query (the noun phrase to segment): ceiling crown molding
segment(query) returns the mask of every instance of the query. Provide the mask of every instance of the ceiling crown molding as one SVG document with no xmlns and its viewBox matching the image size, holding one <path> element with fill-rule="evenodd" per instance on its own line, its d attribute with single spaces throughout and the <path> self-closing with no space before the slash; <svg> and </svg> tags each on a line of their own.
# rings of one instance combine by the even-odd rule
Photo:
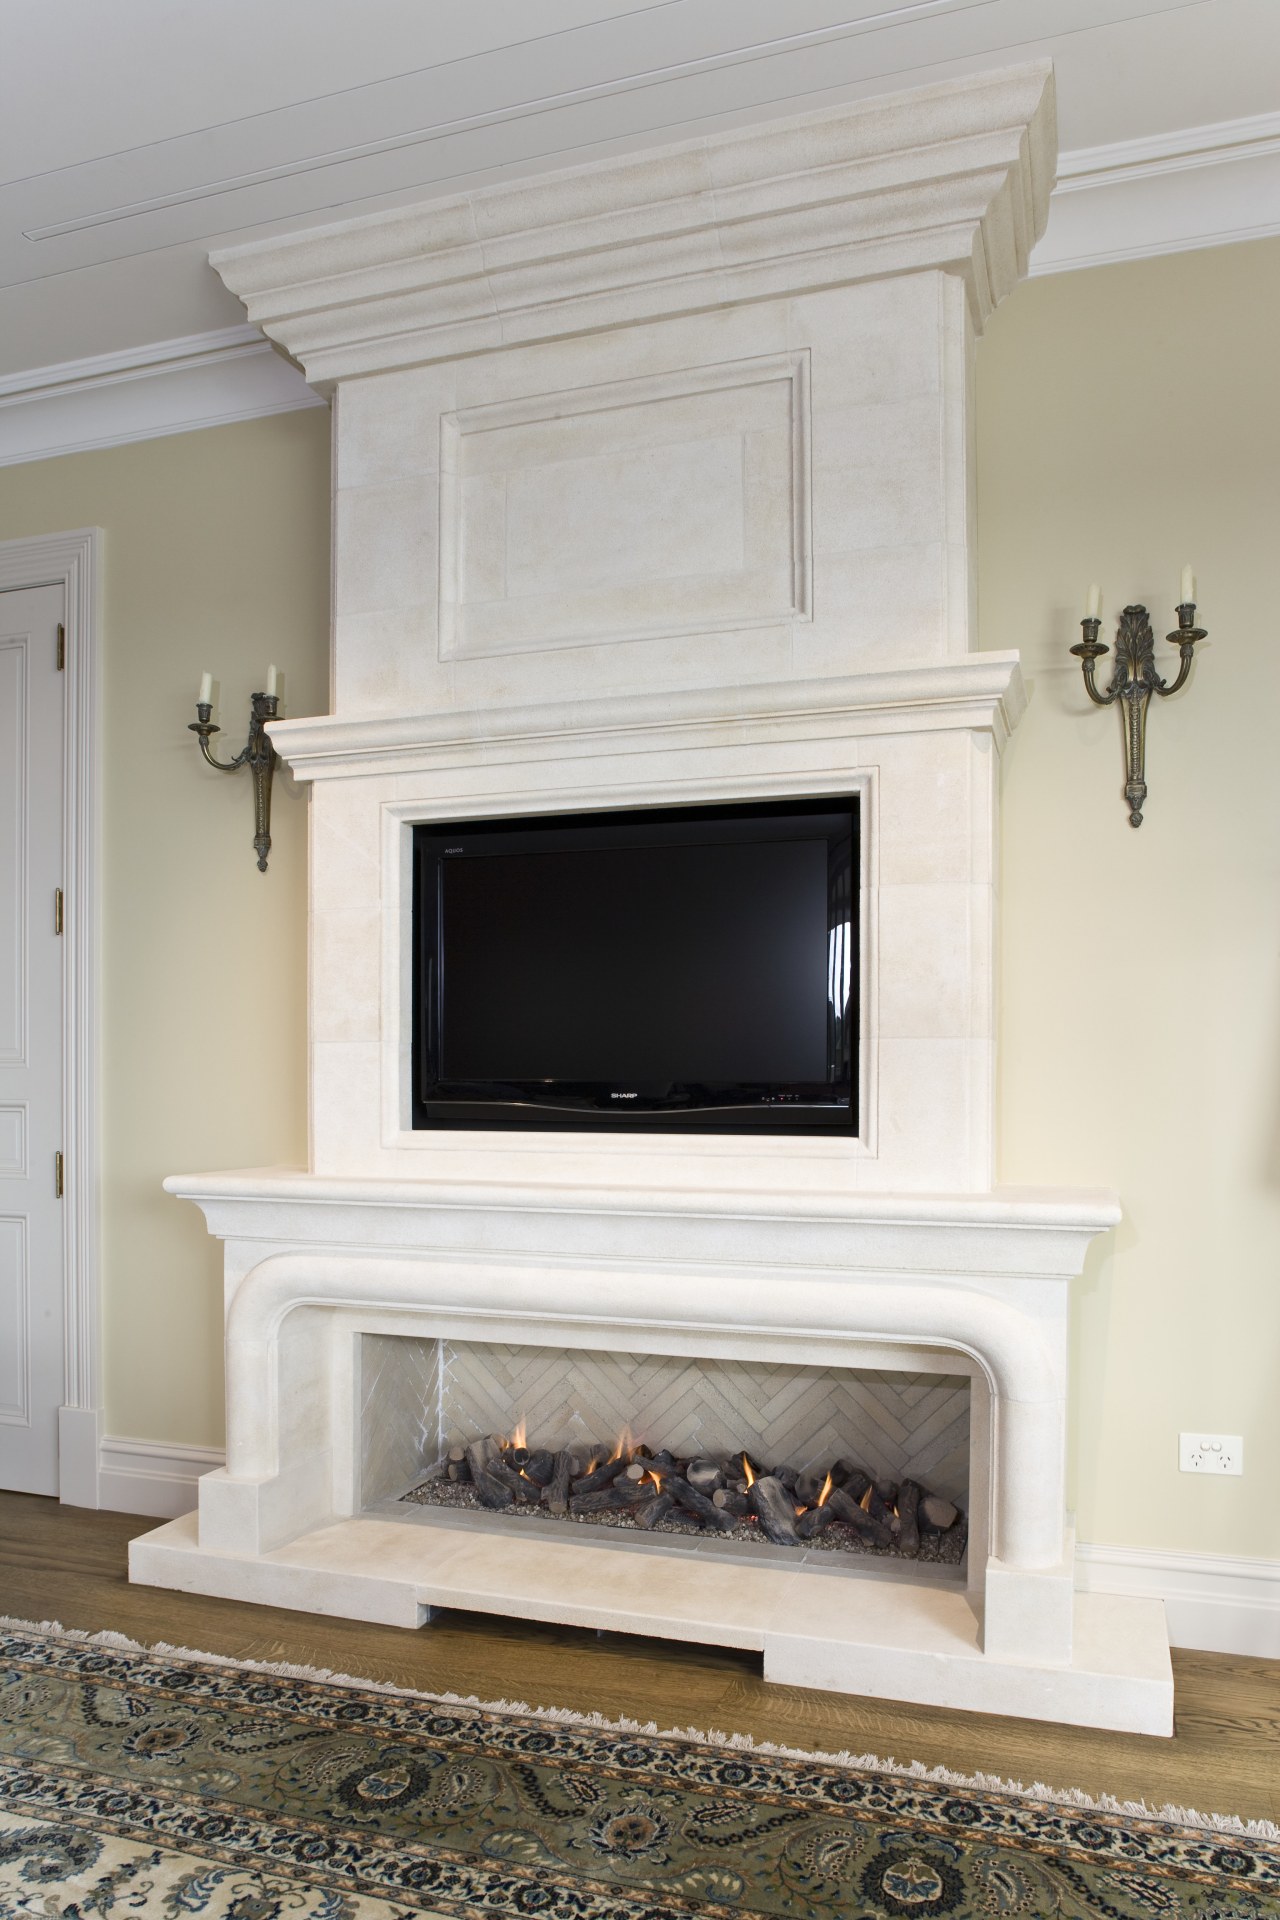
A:
<svg viewBox="0 0 1280 1920">
<path fill-rule="evenodd" d="M 217 252 L 211 262 L 263 331 L 282 344 L 321 389 L 340 378 L 718 306 L 809 291 L 900 271 L 942 267 L 964 277 L 978 325 L 1026 271 L 1030 250 L 1044 228 L 1057 148 L 1052 68 L 1039 62 L 852 105 L 845 105 Z"/>
<path fill-rule="evenodd" d="M 1060 160 L 1047 231 L 1034 251 L 1030 272 L 1040 275 L 1280 234 L 1280 113 L 1269 113 L 1064 153 Z"/>
<path fill-rule="evenodd" d="M 293 366 L 266 341 L 256 327 L 243 325 L 0 376 L 0 465 L 14 464 L 198 429 L 324 403 Z"/>
</svg>

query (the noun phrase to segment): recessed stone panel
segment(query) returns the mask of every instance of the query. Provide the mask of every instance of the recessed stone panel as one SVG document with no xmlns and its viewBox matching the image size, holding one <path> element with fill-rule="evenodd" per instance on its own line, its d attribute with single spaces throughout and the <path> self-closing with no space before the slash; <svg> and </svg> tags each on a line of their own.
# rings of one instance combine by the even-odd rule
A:
<svg viewBox="0 0 1280 1920">
<path fill-rule="evenodd" d="M 809 615 L 807 353 L 753 359 L 467 409 L 441 417 L 440 657 L 446 661 L 772 624 Z"/>
</svg>

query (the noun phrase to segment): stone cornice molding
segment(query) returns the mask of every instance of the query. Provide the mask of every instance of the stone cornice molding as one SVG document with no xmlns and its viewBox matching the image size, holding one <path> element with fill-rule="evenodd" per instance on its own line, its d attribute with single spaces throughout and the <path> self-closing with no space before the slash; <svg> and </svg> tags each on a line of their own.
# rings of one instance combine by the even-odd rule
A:
<svg viewBox="0 0 1280 1920">
<path fill-rule="evenodd" d="M 215 252 L 211 263 L 263 330 L 287 349 L 318 388 L 349 377 L 753 300 L 792 295 L 905 271 L 939 268 L 963 276 L 978 326 L 1027 270 L 1029 252 L 1044 229 L 1057 154 L 1052 66 L 1038 62 L 830 109 Z"/>
<path fill-rule="evenodd" d="M 350 720 L 332 716 L 277 721 L 268 728 L 278 752 L 302 780 L 414 771 L 436 758 L 488 766 L 549 744 L 576 757 L 613 756 L 623 750 L 711 744 L 729 729 L 736 744 L 783 738 L 855 737 L 861 732 L 917 732 L 962 729 L 990 732 L 1001 749 L 1024 712 L 1027 696 L 1016 652 L 989 652 L 965 656 L 944 664 L 800 682 L 748 684 L 732 689 L 675 690 L 617 700 L 601 698 L 488 711 L 467 710 Z"/>
</svg>

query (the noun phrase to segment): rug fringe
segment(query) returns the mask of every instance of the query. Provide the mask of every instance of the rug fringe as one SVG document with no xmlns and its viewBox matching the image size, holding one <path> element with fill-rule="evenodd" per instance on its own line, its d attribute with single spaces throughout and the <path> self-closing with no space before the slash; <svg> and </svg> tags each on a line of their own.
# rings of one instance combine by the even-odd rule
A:
<svg viewBox="0 0 1280 1920">
<path fill-rule="evenodd" d="M 1280 1826 L 1268 1820 L 1247 1820 L 1234 1815 L 1209 1814 L 1170 1803 L 1153 1808 L 1144 1801 L 1122 1800 L 1107 1794 L 1092 1796 L 1082 1790 L 1055 1788 L 1037 1780 L 1029 1785 L 989 1773 L 966 1774 L 943 1766 L 930 1767 L 919 1761 L 901 1763 L 869 1753 L 803 1749 L 758 1739 L 744 1733 L 689 1727 L 661 1728 L 658 1724 L 559 1707 L 539 1707 L 508 1699 L 484 1700 L 475 1695 L 430 1692 L 304 1664 L 240 1658 L 159 1642 L 149 1646 L 109 1629 L 95 1632 L 68 1628 L 54 1621 L 32 1622 L 0 1614 L 0 1629 L 39 1632 L 73 1642 L 148 1654 L 421 1700 L 436 1704 L 465 1706 L 494 1713 L 525 1716 L 584 1729 L 670 1739 L 733 1751 L 879 1773 L 898 1778 L 1013 1795 L 1048 1804 L 1121 1815 L 1258 1840 L 1280 1841 Z"/>
</svg>

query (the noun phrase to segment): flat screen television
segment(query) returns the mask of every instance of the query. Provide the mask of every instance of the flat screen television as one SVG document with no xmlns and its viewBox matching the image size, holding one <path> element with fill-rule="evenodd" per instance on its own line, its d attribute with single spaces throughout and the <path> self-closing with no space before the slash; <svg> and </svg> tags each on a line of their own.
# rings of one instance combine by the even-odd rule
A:
<svg viewBox="0 0 1280 1920">
<path fill-rule="evenodd" d="M 858 814 L 856 798 L 814 800 L 419 825 L 414 830 L 413 981 L 413 1125 L 421 1127 L 857 1134 Z"/>
</svg>

